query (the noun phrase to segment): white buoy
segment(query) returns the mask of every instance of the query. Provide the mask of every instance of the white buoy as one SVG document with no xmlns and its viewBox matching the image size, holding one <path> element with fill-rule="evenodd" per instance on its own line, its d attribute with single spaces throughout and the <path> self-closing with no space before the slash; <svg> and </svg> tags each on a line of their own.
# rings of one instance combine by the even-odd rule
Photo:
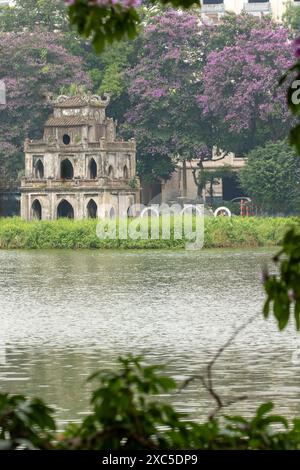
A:
<svg viewBox="0 0 300 470">
<path fill-rule="evenodd" d="M 227 214 L 225 215 L 229 217 L 233 216 L 232 215 L 231 212 L 227 207 L 223 206 L 218 208 L 217 208 L 214 213 L 214 217 L 218 217 L 217 216 L 221 215 L 221 213 L 224 212 Z M 222 214 L 223 215 L 224 215 L 226 214 Z"/>
</svg>

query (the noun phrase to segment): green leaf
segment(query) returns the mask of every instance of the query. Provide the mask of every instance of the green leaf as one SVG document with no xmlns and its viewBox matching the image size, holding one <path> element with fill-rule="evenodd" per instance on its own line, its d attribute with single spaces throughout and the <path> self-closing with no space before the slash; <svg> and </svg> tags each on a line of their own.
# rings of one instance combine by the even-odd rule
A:
<svg viewBox="0 0 300 470">
<path fill-rule="evenodd" d="M 256 413 L 256 418 L 261 418 L 266 414 L 271 411 L 274 407 L 273 403 L 271 402 L 267 402 L 263 404 L 258 408 L 258 409 Z"/>
</svg>

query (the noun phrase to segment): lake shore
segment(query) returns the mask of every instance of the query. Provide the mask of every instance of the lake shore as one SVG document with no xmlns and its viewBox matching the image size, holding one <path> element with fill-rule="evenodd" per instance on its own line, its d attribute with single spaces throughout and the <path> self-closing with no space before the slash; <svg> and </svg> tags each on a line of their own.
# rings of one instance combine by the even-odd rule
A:
<svg viewBox="0 0 300 470">
<path fill-rule="evenodd" d="M 55 221 L 36 221 L 28 222 L 18 218 L 2 218 L 0 222 L 0 249 L 177 249 L 183 249 L 188 241 L 186 238 L 176 239 L 174 227 L 174 219 L 171 220 L 170 235 L 169 239 L 163 239 L 161 235 L 161 226 L 159 239 L 150 239 L 150 227 L 149 229 L 149 239 L 115 238 L 100 239 L 97 235 L 97 220 L 87 220 L 75 221 L 67 219 L 62 219 Z M 300 218 L 294 217 L 281 218 L 263 217 L 235 217 L 231 218 L 223 217 L 205 217 L 204 224 L 204 248 L 240 248 L 276 246 L 280 244 L 283 236 L 288 229 L 294 226 L 299 226 Z M 116 220 L 117 233 L 121 224 Z M 129 226 L 133 219 L 129 219 Z"/>
</svg>

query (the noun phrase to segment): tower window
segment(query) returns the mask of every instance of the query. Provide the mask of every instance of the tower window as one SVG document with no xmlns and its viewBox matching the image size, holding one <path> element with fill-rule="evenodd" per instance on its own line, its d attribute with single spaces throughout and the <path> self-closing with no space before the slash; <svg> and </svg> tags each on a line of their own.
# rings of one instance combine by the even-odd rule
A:
<svg viewBox="0 0 300 470">
<path fill-rule="evenodd" d="M 74 210 L 72 206 L 69 202 L 64 199 L 63 199 L 59 204 L 57 208 L 57 218 L 67 218 L 74 219 Z"/>
<path fill-rule="evenodd" d="M 108 169 L 108 175 L 110 178 L 114 178 L 114 170 L 112 166 L 110 165 Z"/>
<path fill-rule="evenodd" d="M 74 175 L 73 165 L 72 164 L 69 159 L 66 159 L 61 162 L 61 178 L 64 179 L 73 179 Z"/>
<path fill-rule="evenodd" d="M 96 179 L 97 177 L 97 166 L 96 161 L 92 158 L 89 163 L 89 178 L 92 179 Z"/>
<path fill-rule="evenodd" d="M 88 204 L 87 207 L 87 213 L 89 218 L 97 218 L 97 205 L 93 199 L 91 199 Z"/>
<path fill-rule="evenodd" d="M 125 165 L 123 169 L 123 175 L 124 179 L 128 179 L 129 178 L 129 174 L 128 167 Z"/>
<path fill-rule="evenodd" d="M 33 203 L 31 208 L 32 218 L 35 220 L 41 220 L 42 216 L 42 208 L 40 203 L 38 199 L 35 199 Z"/>
<path fill-rule="evenodd" d="M 65 145 L 69 145 L 71 140 L 69 135 L 68 134 L 64 134 L 63 137 L 63 142 Z"/>
<path fill-rule="evenodd" d="M 36 163 L 34 168 L 35 178 L 39 179 L 43 179 L 44 177 L 44 166 L 41 160 L 39 158 L 38 161 Z"/>
</svg>

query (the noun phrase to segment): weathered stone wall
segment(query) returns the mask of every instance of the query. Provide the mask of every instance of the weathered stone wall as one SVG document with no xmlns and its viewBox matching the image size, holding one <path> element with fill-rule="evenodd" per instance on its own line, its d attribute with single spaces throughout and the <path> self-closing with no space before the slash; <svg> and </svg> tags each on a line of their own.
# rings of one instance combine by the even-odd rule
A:
<svg viewBox="0 0 300 470">
<path fill-rule="evenodd" d="M 75 219 L 84 219 L 89 217 L 88 209 L 88 205 L 91 200 L 96 203 L 98 211 L 98 217 L 109 217 L 117 215 L 126 215 L 130 207 L 137 202 L 136 194 L 128 192 L 121 192 L 113 194 L 104 190 L 100 192 L 70 192 L 50 193 L 38 192 L 22 193 L 21 200 L 22 213 L 21 214 L 22 218 L 29 220 L 33 220 L 36 218 L 32 210 L 33 203 L 38 200 L 41 206 L 42 211 L 41 216 L 41 220 L 53 220 L 57 219 L 57 213 L 59 204 L 63 201 L 67 201 L 73 208 Z"/>
<path fill-rule="evenodd" d="M 128 210 L 129 206 L 139 201 L 139 190 L 131 188 L 130 182 L 136 175 L 136 145 L 134 140 L 125 142 L 116 138 L 116 122 L 111 118 L 105 118 L 105 111 L 108 101 L 96 96 L 86 95 L 75 97 L 59 97 L 54 106 L 54 111 L 45 124 L 43 140 L 37 141 L 25 141 L 25 176 L 22 180 L 21 191 L 22 217 L 26 219 L 39 218 L 46 220 L 55 219 L 59 216 L 80 219 L 91 216 L 96 217 L 117 215 L 121 208 L 121 213 Z M 113 213 L 103 208 L 104 204 L 112 206 Z"/>
</svg>

